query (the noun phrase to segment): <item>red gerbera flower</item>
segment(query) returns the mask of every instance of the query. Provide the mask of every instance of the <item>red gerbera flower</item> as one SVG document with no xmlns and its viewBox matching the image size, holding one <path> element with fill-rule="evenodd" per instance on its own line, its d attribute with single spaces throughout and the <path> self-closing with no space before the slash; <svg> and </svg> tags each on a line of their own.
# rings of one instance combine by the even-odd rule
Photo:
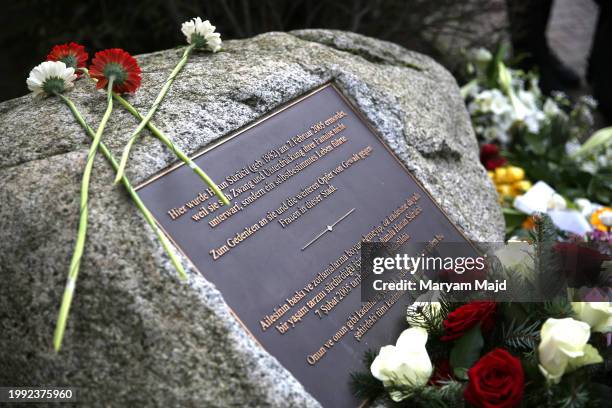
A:
<svg viewBox="0 0 612 408">
<path fill-rule="evenodd" d="M 89 71 L 91 77 L 97 79 L 97 88 L 105 89 L 110 77 L 114 76 L 113 91 L 119 93 L 134 93 L 140 85 L 141 81 L 141 70 L 136 60 L 128 53 L 122 49 L 116 48 L 102 51 L 96 53 L 92 61 Z"/>
<path fill-rule="evenodd" d="M 83 74 L 76 69 L 86 67 L 88 58 L 88 54 L 85 50 L 84 46 L 73 42 L 54 46 L 51 51 L 47 56 L 47 61 L 59 61 L 64 62 L 67 67 L 71 67 L 75 69 L 77 75 L 79 76 Z"/>
</svg>

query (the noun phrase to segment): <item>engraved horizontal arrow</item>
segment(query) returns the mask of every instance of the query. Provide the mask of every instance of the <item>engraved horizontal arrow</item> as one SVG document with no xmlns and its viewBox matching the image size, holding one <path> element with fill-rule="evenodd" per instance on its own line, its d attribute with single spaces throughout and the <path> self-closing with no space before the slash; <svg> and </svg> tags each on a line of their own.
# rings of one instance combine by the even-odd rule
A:
<svg viewBox="0 0 612 408">
<path fill-rule="evenodd" d="M 325 229 L 324 229 L 303 247 L 301 248 L 302 252 L 324 235 L 329 232 L 332 232 L 334 227 L 356 210 L 353 207 L 352 209 L 342 216 L 340 218 L 330 225 L 327 225 Z"/>
</svg>

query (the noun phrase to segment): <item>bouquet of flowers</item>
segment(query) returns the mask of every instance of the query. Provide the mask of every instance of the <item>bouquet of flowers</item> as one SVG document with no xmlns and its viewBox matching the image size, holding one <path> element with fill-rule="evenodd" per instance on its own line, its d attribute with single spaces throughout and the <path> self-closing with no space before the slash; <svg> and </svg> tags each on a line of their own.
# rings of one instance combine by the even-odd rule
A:
<svg viewBox="0 0 612 408">
<path fill-rule="evenodd" d="M 567 295 L 555 296 L 545 301 L 524 303 L 514 302 L 498 303 L 487 300 L 456 302 L 443 294 L 430 302 L 416 302 L 407 308 L 407 327 L 400 335 L 395 345 L 388 345 L 375 352 L 366 353 L 364 361 L 368 370 L 352 374 L 352 387 L 356 396 L 369 400 L 382 399 L 392 406 L 405 407 L 533 407 L 607 407 L 612 396 L 612 306 L 606 301 L 575 301 L 575 294 L 567 290 Z M 548 215 L 537 215 L 532 233 L 533 252 L 517 260 L 516 253 L 508 257 L 511 262 L 503 264 L 506 275 L 526 279 L 563 273 L 547 257 L 545 250 L 555 238 L 556 232 Z M 596 274 L 611 283 L 612 272 L 611 255 L 584 256 L 585 251 L 592 251 L 578 245 L 563 243 L 557 249 L 563 256 L 570 255 L 590 261 L 581 271 L 580 275 Z"/>
<path fill-rule="evenodd" d="M 572 103 L 569 97 L 559 92 L 547 97 L 539 90 L 537 73 L 510 69 L 504 62 L 507 48 L 500 46 L 494 56 L 485 49 L 473 50 L 468 55 L 468 73 L 474 77 L 461 89 L 481 146 L 481 159 L 497 189 L 506 220 L 508 237 L 525 234 L 532 225 L 530 216 L 537 212 L 548 212 L 562 235 L 579 235 L 585 239 L 611 242 L 612 212 L 612 127 L 601 129 L 591 135 L 593 124 L 593 111 L 597 102 L 587 95 Z"/>
</svg>

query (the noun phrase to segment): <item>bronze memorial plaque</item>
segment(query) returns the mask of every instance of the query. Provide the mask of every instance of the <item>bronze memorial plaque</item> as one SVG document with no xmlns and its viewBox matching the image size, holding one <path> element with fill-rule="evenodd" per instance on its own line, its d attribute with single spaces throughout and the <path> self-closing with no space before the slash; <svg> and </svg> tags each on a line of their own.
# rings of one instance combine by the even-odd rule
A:
<svg viewBox="0 0 612 408">
<path fill-rule="evenodd" d="M 223 207 L 188 166 L 176 165 L 139 187 L 139 194 L 168 235 L 201 273 L 219 289 L 227 303 L 252 336 L 302 383 L 305 388 L 326 407 L 355 407 L 361 403 L 349 391 L 350 372 L 362 370 L 362 358 L 366 349 L 377 350 L 383 345 L 394 344 L 405 324 L 405 305 L 400 292 L 378 301 L 360 302 L 360 241 L 425 242 L 442 239 L 446 242 L 465 242 L 465 238 L 342 94 L 333 84 L 327 84 L 303 96 L 196 155 L 194 160 L 218 183 L 233 204 Z"/>
</svg>

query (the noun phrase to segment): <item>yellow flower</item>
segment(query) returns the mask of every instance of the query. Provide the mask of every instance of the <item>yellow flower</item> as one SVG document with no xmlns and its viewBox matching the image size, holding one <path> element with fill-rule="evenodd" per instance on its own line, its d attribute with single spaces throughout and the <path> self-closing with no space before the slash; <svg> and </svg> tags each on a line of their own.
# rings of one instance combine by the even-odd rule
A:
<svg viewBox="0 0 612 408">
<path fill-rule="evenodd" d="M 596 211 L 591 215 L 590 222 L 594 228 L 598 229 L 598 230 L 606 232 L 610 230 L 612 226 L 612 207 L 602 207 Z"/>
<path fill-rule="evenodd" d="M 518 195 L 523 194 L 529 190 L 532 186 L 531 182 L 527 180 L 522 180 L 515 182 L 512 186 L 513 190 L 513 194 L 514 196 Z"/>
<path fill-rule="evenodd" d="M 523 180 L 525 175 L 525 171 L 522 168 L 514 166 L 507 166 L 506 176 L 507 182 L 511 183 Z"/>
<path fill-rule="evenodd" d="M 507 168 L 505 167 L 499 167 L 495 169 L 495 175 L 494 180 L 496 184 L 500 184 L 507 183 Z"/>
<path fill-rule="evenodd" d="M 496 186 L 496 189 L 499 194 L 501 199 L 507 198 L 511 198 L 524 193 L 531 188 L 531 182 L 525 179 L 525 172 L 522 168 L 515 166 L 503 166 L 495 169 L 494 173 L 491 171 L 487 172 L 489 176 L 493 181 Z"/>
<path fill-rule="evenodd" d="M 503 197 L 506 196 L 512 196 L 512 188 L 510 185 L 506 184 L 499 184 L 496 186 L 498 194 Z"/>
</svg>

